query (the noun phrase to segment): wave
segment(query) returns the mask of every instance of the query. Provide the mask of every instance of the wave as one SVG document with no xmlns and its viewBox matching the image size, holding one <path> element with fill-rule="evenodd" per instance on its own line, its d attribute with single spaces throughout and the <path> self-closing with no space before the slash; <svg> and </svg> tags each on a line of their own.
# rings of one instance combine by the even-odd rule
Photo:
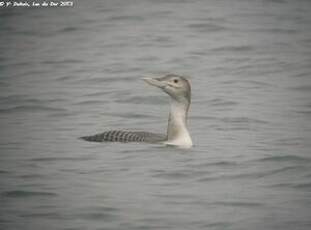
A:
<svg viewBox="0 0 311 230">
<path fill-rule="evenodd" d="M 229 176 L 229 174 L 217 176 L 210 176 L 198 179 L 199 182 L 213 181 L 216 180 L 224 180 L 228 179 L 230 180 L 235 179 L 239 180 L 240 179 L 256 179 L 271 176 L 282 172 L 294 170 L 301 170 L 301 166 L 287 166 L 289 167 L 285 167 L 268 171 L 253 172 L 247 173 L 240 173 L 232 175 L 231 173 Z"/>
<path fill-rule="evenodd" d="M 36 196 L 57 196 L 57 194 L 56 193 L 46 192 L 31 191 L 21 190 L 13 190 L 11 191 L 7 191 L 2 193 L 3 196 L 15 198 L 29 197 Z"/>
<path fill-rule="evenodd" d="M 212 166 L 226 167 L 227 166 L 237 166 L 238 164 L 237 162 L 233 161 L 217 161 L 213 162 L 209 162 L 196 164 L 191 164 L 191 165 L 189 164 L 190 167 L 197 168 L 204 168 Z"/>
<path fill-rule="evenodd" d="M 242 52 L 251 51 L 255 48 L 252 46 L 246 45 L 243 45 L 239 46 L 224 46 L 211 49 L 212 52 L 225 52 L 223 51 L 228 52 L 228 51 L 231 52 Z"/>
<path fill-rule="evenodd" d="M 307 182 L 299 183 L 294 182 L 290 183 L 281 183 L 273 184 L 266 187 L 286 188 L 296 189 L 303 190 L 310 190 L 311 188 L 311 182 Z"/>
<path fill-rule="evenodd" d="M 17 106 L 10 108 L 4 109 L 0 109 L 0 114 L 2 113 L 6 113 L 23 112 L 67 112 L 67 110 L 62 108 L 58 108 L 45 106 L 35 105 L 23 105 L 21 106 Z"/>
<path fill-rule="evenodd" d="M 206 103 L 208 103 L 212 105 L 213 106 L 233 106 L 238 105 L 238 102 L 227 100 L 222 99 L 218 98 L 211 100 Z"/>
<path fill-rule="evenodd" d="M 83 161 L 93 159 L 90 157 L 42 157 L 38 158 L 32 158 L 31 161 Z"/>
<path fill-rule="evenodd" d="M 242 207 L 251 207 L 249 208 L 262 206 L 264 205 L 263 203 L 255 202 L 251 202 L 235 201 L 221 201 L 217 202 L 213 202 L 210 204 L 224 206 Z"/>
<path fill-rule="evenodd" d="M 252 118 L 246 117 L 223 117 L 225 118 L 220 118 L 221 121 L 227 123 L 244 123 L 261 124 L 268 124 L 269 122 L 259 119 Z"/>
<path fill-rule="evenodd" d="M 227 28 L 221 25 L 216 24 L 212 23 L 192 23 L 194 24 L 190 24 L 187 26 L 191 29 L 198 30 L 196 31 L 203 32 L 217 32 L 227 30 Z"/>
<path fill-rule="evenodd" d="M 108 220 L 115 219 L 116 217 L 116 215 L 112 213 L 106 212 L 107 213 L 103 212 L 95 212 L 89 211 L 91 212 L 77 214 L 78 217 L 82 219 L 91 220 Z"/>
<path fill-rule="evenodd" d="M 126 21 L 124 22 L 131 21 L 135 21 L 140 22 L 144 20 L 144 17 L 140 16 L 132 15 L 124 15 L 120 16 L 112 16 L 106 19 L 109 21 L 109 20 L 112 21 Z"/>
<path fill-rule="evenodd" d="M 271 161 L 284 162 L 282 161 L 297 162 L 310 162 L 311 160 L 311 158 L 304 157 L 292 155 L 284 155 L 280 156 L 271 156 L 262 158 L 256 161 L 263 161 L 261 162 Z"/>
<path fill-rule="evenodd" d="M 78 80 L 77 81 L 77 82 L 82 83 L 99 83 L 116 82 L 122 82 L 126 83 L 133 80 L 133 77 L 127 76 L 129 77 L 95 77 L 85 78 Z"/>
<path fill-rule="evenodd" d="M 290 89 L 299 91 L 303 91 L 310 92 L 311 90 L 311 85 L 301 85 L 303 86 L 291 87 L 290 88 Z"/>
<path fill-rule="evenodd" d="M 299 189 L 311 189 L 311 182 L 306 182 L 308 183 L 301 183 L 293 185 L 292 187 Z"/>
<path fill-rule="evenodd" d="M 73 104 L 76 105 L 101 105 L 107 103 L 108 103 L 108 101 L 100 100 L 86 100 L 79 102 Z"/>
<path fill-rule="evenodd" d="M 122 99 L 115 100 L 115 102 L 119 103 L 134 104 L 149 104 L 147 105 L 155 104 L 153 105 L 167 104 L 167 101 L 162 98 L 163 97 L 153 96 L 132 96 L 134 97 L 129 97 Z"/>
</svg>

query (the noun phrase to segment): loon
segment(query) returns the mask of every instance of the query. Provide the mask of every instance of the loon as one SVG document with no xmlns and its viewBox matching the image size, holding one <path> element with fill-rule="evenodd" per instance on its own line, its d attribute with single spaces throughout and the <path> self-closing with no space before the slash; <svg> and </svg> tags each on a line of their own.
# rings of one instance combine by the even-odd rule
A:
<svg viewBox="0 0 311 230">
<path fill-rule="evenodd" d="M 150 85 L 157 87 L 161 89 L 170 96 L 170 110 L 167 130 L 167 134 L 165 135 L 141 131 L 133 131 L 113 130 L 90 136 L 85 136 L 80 138 L 87 141 L 96 142 L 138 142 L 155 143 L 183 147 L 190 147 L 193 145 L 192 140 L 187 127 L 187 118 L 191 100 L 191 88 L 190 81 L 184 77 L 174 74 L 168 74 L 163 77 L 155 78 L 143 78 L 144 81 Z"/>
</svg>

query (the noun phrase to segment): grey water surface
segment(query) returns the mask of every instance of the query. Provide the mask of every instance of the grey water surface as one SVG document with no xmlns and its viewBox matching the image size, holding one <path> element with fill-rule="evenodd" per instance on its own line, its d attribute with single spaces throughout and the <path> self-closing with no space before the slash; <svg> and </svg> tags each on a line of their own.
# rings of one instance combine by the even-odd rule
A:
<svg viewBox="0 0 311 230">
<path fill-rule="evenodd" d="M 144 1 L 140 0 L 106 0 L 102 1 L 76 1 L 74 7 L 44 8 L 0 8 L 0 229 L 54 229 L 78 230 L 93 229 L 103 230 L 132 229 L 212 229 L 249 230 L 256 229 L 311 230 L 311 1 L 307 0 L 233 0 L 179 0 Z M 140 80 L 144 76 L 156 76 L 167 73 L 188 75 L 192 83 L 192 102 L 189 118 L 189 127 L 195 146 L 190 149 L 181 149 L 149 144 L 91 143 L 83 141 L 77 138 L 112 129 L 139 130 L 165 133 L 167 124 L 168 96 Z"/>
</svg>

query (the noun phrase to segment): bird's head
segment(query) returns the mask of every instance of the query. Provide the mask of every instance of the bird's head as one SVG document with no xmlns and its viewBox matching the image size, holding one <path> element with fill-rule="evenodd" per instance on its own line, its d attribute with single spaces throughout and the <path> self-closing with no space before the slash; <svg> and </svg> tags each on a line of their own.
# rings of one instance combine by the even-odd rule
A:
<svg viewBox="0 0 311 230">
<path fill-rule="evenodd" d="M 182 76 L 181 76 L 174 74 L 169 74 L 162 77 L 156 78 L 152 78 L 146 77 L 148 78 L 143 78 L 144 81 L 153 86 L 155 86 L 161 89 L 165 92 L 173 99 L 177 101 L 177 102 L 190 104 L 191 100 L 191 88 L 189 80 Z"/>
</svg>

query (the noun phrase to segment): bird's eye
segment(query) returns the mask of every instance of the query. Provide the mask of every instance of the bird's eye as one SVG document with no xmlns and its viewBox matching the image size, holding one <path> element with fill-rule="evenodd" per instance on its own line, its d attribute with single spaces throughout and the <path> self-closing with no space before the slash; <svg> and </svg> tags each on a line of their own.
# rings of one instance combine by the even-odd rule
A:
<svg viewBox="0 0 311 230">
<path fill-rule="evenodd" d="M 178 79 L 174 79 L 174 83 L 178 83 Z"/>
</svg>

